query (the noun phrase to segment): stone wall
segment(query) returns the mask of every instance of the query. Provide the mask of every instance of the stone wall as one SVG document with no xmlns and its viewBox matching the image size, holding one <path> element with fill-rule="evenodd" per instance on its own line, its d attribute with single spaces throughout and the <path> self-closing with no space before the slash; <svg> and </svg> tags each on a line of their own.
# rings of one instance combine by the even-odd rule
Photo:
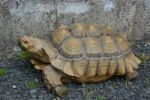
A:
<svg viewBox="0 0 150 100">
<path fill-rule="evenodd" d="M 145 0 L 144 5 L 144 17 L 143 17 L 145 21 L 145 26 L 144 37 L 149 37 L 150 37 L 150 0 Z M 149 39 L 150 39 L 150 38 L 149 38 Z"/>
<path fill-rule="evenodd" d="M 1 40 L 0 47 L 0 56 L 4 57 L 8 58 L 7 57 L 10 53 L 19 51 L 20 50 L 17 43 L 18 40 L 21 36 L 26 35 L 40 36 L 43 35 L 48 37 L 52 31 L 54 31 L 56 27 L 62 24 L 68 25 L 75 21 L 87 24 L 88 23 L 95 23 L 99 24 L 103 26 L 111 26 L 116 33 L 121 32 L 125 32 L 127 35 L 130 40 L 133 40 L 141 38 L 143 36 L 144 32 L 149 33 L 149 23 L 147 22 L 146 31 L 143 31 L 145 27 L 143 16 L 144 4 L 144 0 L 1 0 L 0 3 L 0 42 Z M 150 4 L 150 0 L 145 0 L 145 5 L 147 5 L 148 6 L 144 9 L 149 9 L 148 4 Z M 149 10 L 145 10 L 148 12 L 144 13 L 148 16 L 148 14 Z M 147 17 L 144 16 L 146 20 L 148 21 Z M 130 37 L 135 37 L 133 38 L 129 38 Z"/>
</svg>

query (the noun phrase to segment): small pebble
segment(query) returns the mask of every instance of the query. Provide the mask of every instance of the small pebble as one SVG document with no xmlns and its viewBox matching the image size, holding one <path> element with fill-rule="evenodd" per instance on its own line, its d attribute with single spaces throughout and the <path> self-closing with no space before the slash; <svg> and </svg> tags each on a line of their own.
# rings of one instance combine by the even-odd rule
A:
<svg viewBox="0 0 150 100">
<path fill-rule="evenodd" d="M 35 100 L 36 98 L 36 96 L 34 95 L 30 96 L 33 98 L 30 100 Z"/>
<path fill-rule="evenodd" d="M 150 44 L 150 42 L 146 42 L 145 45 L 145 46 L 149 46 Z"/>
<path fill-rule="evenodd" d="M 83 84 L 82 83 L 82 87 L 85 87 L 87 85 Z"/>
<path fill-rule="evenodd" d="M 38 82 L 38 79 L 35 79 L 35 82 Z"/>
<path fill-rule="evenodd" d="M 16 85 L 13 85 L 12 88 L 15 88 L 13 89 L 17 88 Z"/>
<path fill-rule="evenodd" d="M 148 88 L 144 90 L 145 94 L 149 94 L 150 96 L 150 88 Z"/>
<path fill-rule="evenodd" d="M 37 92 L 37 90 L 35 89 L 31 89 L 30 92 L 30 94 L 33 94 Z"/>
<path fill-rule="evenodd" d="M 46 91 L 44 90 L 42 90 L 42 93 L 46 93 Z"/>
<path fill-rule="evenodd" d="M 17 52 L 22 50 L 18 47 L 16 45 L 13 49 L 13 51 Z"/>
</svg>

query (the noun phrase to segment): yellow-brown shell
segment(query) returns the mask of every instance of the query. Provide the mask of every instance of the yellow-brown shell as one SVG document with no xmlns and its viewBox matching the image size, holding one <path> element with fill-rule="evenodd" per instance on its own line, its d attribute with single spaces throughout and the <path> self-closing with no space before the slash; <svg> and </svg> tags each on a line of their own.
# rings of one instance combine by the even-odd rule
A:
<svg viewBox="0 0 150 100">
<path fill-rule="evenodd" d="M 123 35 L 114 35 L 106 34 L 111 32 L 110 28 L 103 29 L 103 30 L 99 28 L 94 24 L 88 25 L 83 26 L 83 25 L 77 23 L 69 27 L 62 26 L 55 32 L 54 32 L 52 37 L 51 40 L 52 44 L 56 50 L 57 52 L 56 57 L 51 59 L 51 64 L 56 68 L 62 71 L 66 74 L 77 77 L 86 76 L 90 77 L 100 75 L 115 75 L 113 74 L 119 75 L 123 75 L 127 73 L 132 73 L 133 71 L 134 70 L 138 68 L 138 63 L 139 65 L 141 61 L 136 57 L 130 49 L 128 43 Z"/>
</svg>

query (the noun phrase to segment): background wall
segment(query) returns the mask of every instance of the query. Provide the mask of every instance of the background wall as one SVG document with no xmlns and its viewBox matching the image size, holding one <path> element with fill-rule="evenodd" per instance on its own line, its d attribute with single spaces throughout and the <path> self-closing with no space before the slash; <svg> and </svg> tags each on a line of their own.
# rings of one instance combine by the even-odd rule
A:
<svg viewBox="0 0 150 100">
<path fill-rule="evenodd" d="M 150 6 L 150 1 L 148 0 L 1 0 L 0 3 L 0 53 L 1 59 L 8 58 L 10 54 L 15 52 L 20 51 L 17 42 L 20 37 L 24 35 L 32 35 L 34 36 L 43 35 L 48 37 L 52 31 L 54 31 L 56 27 L 57 26 L 61 24 L 69 25 L 70 24 L 74 21 L 78 21 L 82 23 L 88 23 L 93 22 L 104 26 L 104 25 L 113 27 L 113 30 L 117 33 L 121 32 L 125 32 L 127 35 L 129 40 L 132 40 L 141 39 L 144 35 L 148 35 L 150 31 L 149 13 L 150 9 L 149 4 Z"/>
<path fill-rule="evenodd" d="M 144 35 L 146 37 L 150 37 L 150 0 L 145 0 L 144 5 L 144 17 L 143 17 L 145 21 L 145 25 L 144 28 L 145 26 Z"/>
</svg>

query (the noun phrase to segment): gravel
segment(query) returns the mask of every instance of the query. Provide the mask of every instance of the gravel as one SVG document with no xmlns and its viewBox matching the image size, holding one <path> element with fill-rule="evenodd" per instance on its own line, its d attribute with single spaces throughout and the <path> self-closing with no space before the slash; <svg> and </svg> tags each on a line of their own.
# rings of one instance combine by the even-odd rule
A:
<svg viewBox="0 0 150 100">
<path fill-rule="evenodd" d="M 31 89 L 30 92 L 30 94 L 33 94 L 37 92 L 37 89 Z"/>
<path fill-rule="evenodd" d="M 12 88 L 16 89 L 17 88 L 16 85 L 13 85 Z"/>
<path fill-rule="evenodd" d="M 1 77 L 0 78 L 0 100 L 150 100 L 150 69 L 149 64 L 150 66 L 150 60 L 147 61 L 139 66 L 139 72 L 140 74 L 138 78 L 133 81 L 129 81 L 127 80 L 123 77 L 116 76 L 106 82 L 94 84 L 82 84 L 84 85 L 72 83 L 66 84 L 65 84 L 67 88 L 68 86 L 69 91 L 68 95 L 59 98 L 51 94 L 51 93 L 44 84 L 42 75 L 40 71 L 35 70 L 28 60 L 21 60 L 7 59 L 9 60 L 1 61 L 0 63 L 0 67 L 5 67 L 7 71 L 5 76 Z M 150 44 L 149 42 L 145 42 L 137 41 L 133 47 L 133 52 L 134 50 L 135 54 L 140 55 L 143 53 L 149 56 L 150 56 Z M 38 85 L 35 89 L 30 89 L 25 86 L 26 82 L 29 82 L 34 80 Z"/>
</svg>

